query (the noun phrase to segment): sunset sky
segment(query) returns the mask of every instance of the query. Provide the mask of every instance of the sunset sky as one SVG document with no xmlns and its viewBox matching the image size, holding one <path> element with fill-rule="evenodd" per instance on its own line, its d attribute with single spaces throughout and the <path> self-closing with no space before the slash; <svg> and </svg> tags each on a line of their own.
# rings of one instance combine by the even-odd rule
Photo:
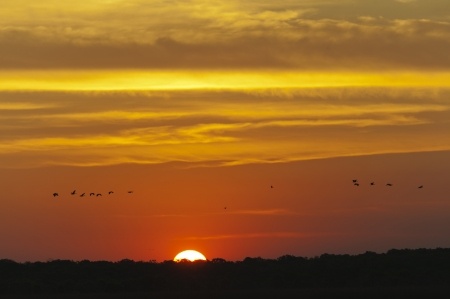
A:
<svg viewBox="0 0 450 299">
<path fill-rule="evenodd" d="M 68 2 L 53 0 L 2 0 L 0 7 L 0 257 L 23 261 L 45 261 L 50 259 L 95 260 L 169 260 L 185 249 L 197 249 L 209 259 L 241 260 L 248 257 L 276 258 L 283 255 L 316 256 L 325 253 L 383 252 L 393 248 L 450 247 L 450 4 L 449 0 L 329 0 L 244 1 L 193 0 L 96 0 Z"/>
</svg>

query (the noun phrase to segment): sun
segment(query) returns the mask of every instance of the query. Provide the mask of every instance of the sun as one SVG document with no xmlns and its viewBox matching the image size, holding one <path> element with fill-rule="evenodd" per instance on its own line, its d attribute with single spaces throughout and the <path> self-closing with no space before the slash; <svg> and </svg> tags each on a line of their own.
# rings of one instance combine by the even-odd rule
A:
<svg viewBox="0 0 450 299">
<path fill-rule="evenodd" d="M 194 261 L 199 260 L 206 260 L 206 257 L 201 253 L 195 250 L 186 250 L 179 253 L 175 256 L 174 261 L 178 262 L 184 260 Z"/>
</svg>

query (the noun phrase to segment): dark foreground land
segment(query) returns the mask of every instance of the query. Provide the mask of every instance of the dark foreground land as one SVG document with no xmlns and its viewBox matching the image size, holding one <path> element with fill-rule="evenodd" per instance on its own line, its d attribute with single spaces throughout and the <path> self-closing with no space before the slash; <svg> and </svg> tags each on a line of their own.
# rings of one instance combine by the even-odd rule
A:
<svg viewBox="0 0 450 299">
<path fill-rule="evenodd" d="M 354 299 L 358 298 L 365 299 L 408 299 L 448 298 L 450 293 L 450 288 L 419 288 L 415 287 L 411 288 L 394 287 L 392 288 L 354 288 L 306 289 L 294 289 L 290 290 L 282 289 L 272 290 L 274 289 L 246 290 L 227 290 L 205 291 L 168 291 L 137 293 L 133 292 L 125 293 L 107 293 L 69 294 L 65 293 L 55 294 L 42 294 L 0 295 L 0 298 L 9 299 L 76 299 L 80 298 L 85 299 L 176 299 L 180 298 L 191 299 L 249 299 L 253 298 L 264 299 L 289 299 L 293 298 L 310 299 L 332 298 L 335 299 Z"/>
<path fill-rule="evenodd" d="M 232 262 L 219 259 L 203 262 L 136 262 L 129 260 L 123 260 L 119 262 L 54 260 L 49 262 L 19 263 L 9 260 L 0 260 L 0 298 L 100 298 L 120 299 L 125 298 L 236 298 L 397 298 L 450 298 L 450 249 L 440 249 L 394 250 L 381 254 L 370 252 L 358 255 L 332 255 L 326 254 L 313 258 L 283 256 L 277 259 L 247 258 L 242 261 Z"/>
</svg>

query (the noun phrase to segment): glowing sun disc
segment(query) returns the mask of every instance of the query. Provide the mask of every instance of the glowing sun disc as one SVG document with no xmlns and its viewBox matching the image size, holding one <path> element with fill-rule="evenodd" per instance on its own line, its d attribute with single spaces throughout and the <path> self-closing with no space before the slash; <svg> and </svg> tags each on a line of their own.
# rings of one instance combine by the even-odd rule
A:
<svg viewBox="0 0 450 299">
<path fill-rule="evenodd" d="M 186 250 L 179 253 L 175 256 L 174 261 L 178 262 L 182 260 L 196 261 L 197 260 L 206 260 L 206 257 L 201 253 L 197 251 L 193 250 Z"/>
</svg>

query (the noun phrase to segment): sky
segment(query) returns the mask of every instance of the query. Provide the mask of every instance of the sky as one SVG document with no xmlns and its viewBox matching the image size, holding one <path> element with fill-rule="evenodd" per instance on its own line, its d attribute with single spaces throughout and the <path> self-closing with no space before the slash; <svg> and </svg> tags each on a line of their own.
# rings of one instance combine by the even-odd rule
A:
<svg viewBox="0 0 450 299">
<path fill-rule="evenodd" d="M 450 197 L 450 2 L 446 0 L 291 0 L 281 1 L 153 0 L 97 0 L 70 2 L 51 0 L 1 0 L 0 19 L 0 257 L 18 261 L 75 260 L 170 260 L 181 250 L 196 249 L 210 259 L 242 260 L 246 257 L 276 258 L 286 254 L 309 257 L 325 254 L 357 254 L 367 251 L 384 252 L 392 248 L 425 248 L 450 247 Z"/>
</svg>

